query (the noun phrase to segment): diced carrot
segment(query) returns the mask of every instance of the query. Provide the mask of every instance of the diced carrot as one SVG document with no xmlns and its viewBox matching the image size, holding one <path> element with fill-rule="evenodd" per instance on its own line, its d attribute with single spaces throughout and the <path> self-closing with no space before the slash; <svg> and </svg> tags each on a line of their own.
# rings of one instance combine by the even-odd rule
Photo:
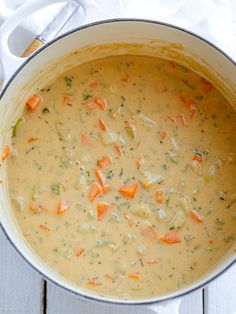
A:
<svg viewBox="0 0 236 314">
<path fill-rule="evenodd" d="M 105 98 L 103 97 L 98 97 L 100 98 L 95 98 L 95 102 L 101 110 L 103 110 L 107 108 L 107 102 Z"/>
<path fill-rule="evenodd" d="M 126 220 L 129 227 L 132 227 L 134 224 L 134 222 L 126 212 L 124 216 Z"/>
<path fill-rule="evenodd" d="M 146 228 L 142 230 L 141 234 L 144 236 L 149 238 L 153 240 L 157 239 L 157 234 L 153 227 L 151 226 L 147 226 Z"/>
<path fill-rule="evenodd" d="M 41 211 L 43 210 L 48 212 L 49 210 L 40 204 L 37 204 L 33 202 L 29 204 L 29 211 L 33 212 L 31 213 L 36 213 Z"/>
<path fill-rule="evenodd" d="M 147 264 L 151 265 L 156 264 L 157 264 L 157 260 L 153 259 L 149 259 L 151 260 L 147 260 Z"/>
<path fill-rule="evenodd" d="M 10 147 L 7 145 L 6 144 L 3 150 L 2 157 L 2 161 L 6 160 L 10 154 Z"/>
<path fill-rule="evenodd" d="M 164 198 L 164 190 L 162 189 L 158 189 L 156 192 L 156 199 L 157 203 L 161 204 L 163 202 Z"/>
<path fill-rule="evenodd" d="M 91 147 L 94 147 L 94 145 L 91 141 L 89 137 L 83 132 L 81 134 L 81 144 Z"/>
<path fill-rule="evenodd" d="M 28 139 L 28 143 L 34 142 L 35 141 L 39 139 L 38 137 L 31 137 L 29 138 Z"/>
<path fill-rule="evenodd" d="M 127 221 L 128 226 L 131 227 L 134 225 L 134 221 L 130 218 L 128 218 Z"/>
<path fill-rule="evenodd" d="M 141 279 L 141 274 L 139 272 L 135 272 L 129 275 L 128 276 L 129 279 L 137 280 Z"/>
<path fill-rule="evenodd" d="M 32 110 L 33 112 L 36 109 L 39 104 L 40 104 L 41 100 L 40 96 L 39 96 L 35 94 L 33 95 L 27 100 L 26 104 L 27 108 Z"/>
<path fill-rule="evenodd" d="M 213 239 L 209 239 L 208 242 L 208 244 L 213 244 L 214 240 L 213 242 Z"/>
<path fill-rule="evenodd" d="M 89 197 L 90 201 L 92 201 L 98 197 L 101 194 L 102 190 L 102 189 L 95 181 L 91 186 L 89 193 Z"/>
<path fill-rule="evenodd" d="M 187 126 L 187 123 L 186 118 L 184 114 L 180 114 L 176 117 L 179 118 L 183 126 Z"/>
<path fill-rule="evenodd" d="M 194 101 L 190 98 L 184 96 L 180 96 L 180 100 L 181 100 L 184 106 L 187 110 L 189 110 L 190 117 L 193 117 L 197 112 L 197 107 L 195 101 Z"/>
<path fill-rule="evenodd" d="M 90 83 L 89 84 L 90 87 L 92 88 L 96 88 L 98 84 L 97 81 L 93 80 L 95 81 L 93 81 Z"/>
<path fill-rule="evenodd" d="M 181 242 L 181 240 L 178 234 L 174 232 L 173 232 L 169 231 L 171 232 L 166 233 L 161 236 L 160 235 L 160 240 L 168 244 L 176 244 Z"/>
<path fill-rule="evenodd" d="M 114 145 L 115 151 L 118 156 L 121 156 L 122 155 L 122 151 L 119 145 L 120 144 L 115 143 Z"/>
<path fill-rule="evenodd" d="M 195 160 L 199 162 L 200 164 L 203 160 L 203 156 L 199 153 L 195 153 L 193 157 L 192 156 L 192 160 Z"/>
<path fill-rule="evenodd" d="M 213 89 L 213 85 L 208 81 L 204 79 L 201 79 L 200 83 L 201 85 L 201 89 L 203 92 L 207 94 L 208 93 L 212 91 Z"/>
<path fill-rule="evenodd" d="M 91 285 L 97 286 L 101 285 L 101 282 L 96 278 L 92 278 L 88 279 L 88 284 Z"/>
<path fill-rule="evenodd" d="M 169 64 L 170 68 L 175 69 L 176 69 L 176 63 L 174 61 L 170 61 Z"/>
<path fill-rule="evenodd" d="M 134 198 L 137 190 L 137 186 L 138 187 L 137 183 L 134 183 L 120 187 L 118 191 L 125 196 L 130 198 Z"/>
<path fill-rule="evenodd" d="M 136 165 L 137 169 L 140 169 L 141 167 L 144 163 L 144 159 L 140 158 L 139 157 L 136 161 Z"/>
<path fill-rule="evenodd" d="M 81 256 L 84 252 L 86 250 L 81 246 L 77 246 L 74 250 L 74 255 L 77 257 Z"/>
<path fill-rule="evenodd" d="M 104 156 L 99 160 L 98 161 L 98 166 L 103 169 L 107 168 L 107 167 L 111 166 L 112 162 L 112 160 L 110 156 L 106 155 Z"/>
<path fill-rule="evenodd" d="M 29 206 L 29 211 L 33 213 L 39 212 L 41 209 L 38 207 L 40 206 L 38 206 L 34 203 L 30 203 Z"/>
<path fill-rule="evenodd" d="M 71 97 L 69 95 L 65 95 L 63 98 L 63 104 L 67 105 L 72 106 L 71 101 Z"/>
<path fill-rule="evenodd" d="M 176 117 L 171 116 L 167 118 L 169 120 L 173 122 L 174 123 L 176 123 Z"/>
<path fill-rule="evenodd" d="M 104 120 L 103 119 L 99 119 L 98 124 L 98 125 L 100 129 L 100 130 L 104 131 L 108 131 L 108 128 Z"/>
<path fill-rule="evenodd" d="M 69 205 L 68 202 L 67 202 L 63 200 L 59 200 L 58 204 L 57 205 L 56 213 L 57 215 L 61 215 L 65 213 L 65 211 L 69 209 Z"/>
<path fill-rule="evenodd" d="M 162 140 L 165 139 L 167 134 L 166 131 L 161 131 L 160 133 L 160 137 Z"/>
<path fill-rule="evenodd" d="M 191 104 L 189 108 L 190 112 L 190 116 L 191 118 L 195 116 L 197 113 L 197 107 L 195 103 Z"/>
<path fill-rule="evenodd" d="M 109 274 L 105 274 L 105 277 L 110 280 L 113 281 L 115 281 L 115 278 Z"/>
<path fill-rule="evenodd" d="M 50 229 L 43 225 L 39 225 L 39 228 L 43 231 L 49 232 L 50 230 Z"/>
<path fill-rule="evenodd" d="M 128 82 L 130 80 L 128 76 L 124 76 L 126 77 L 122 77 L 121 80 L 121 81 L 126 82 Z"/>
<path fill-rule="evenodd" d="M 96 169 L 95 173 L 100 184 L 104 193 L 109 192 L 110 190 L 110 189 L 107 184 L 106 181 L 106 179 L 104 174 L 100 169 Z"/>
<path fill-rule="evenodd" d="M 203 222 L 203 217 L 196 212 L 195 210 L 191 210 L 191 218 L 195 220 L 196 222 L 201 223 Z"/>
<path fill-rule="evenodd" d="M 89 101 L 91 102 L 86 103 L 86 107 L 88 111 L 95 111 L 93 110 L 97 109 L 97 104 L 93 101 Z"/>
<path fill-rule="evenodd" d="M 194 103 L 194 102 L 191 98 L 184 96 L 180 96 L 180 100 L 181 100 L 185 108 L 187 109 L 191 106 L 190 105 Z"/>
<path fill-rule="evenodd" d="M 107 203 L 98 203 L 97 206 L 97 213 L 98 221 L 102 221 L 103 219 L 108 213 L 112 207 L 113 206 Z"/>
</svg>

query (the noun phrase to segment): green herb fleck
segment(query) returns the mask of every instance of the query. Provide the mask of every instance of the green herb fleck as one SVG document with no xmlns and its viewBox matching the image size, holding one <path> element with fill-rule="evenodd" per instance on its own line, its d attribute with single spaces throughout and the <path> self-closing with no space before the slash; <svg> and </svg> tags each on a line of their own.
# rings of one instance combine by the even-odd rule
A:
<svg viewBox="0 0 236 314">
<path fill-rule="evenodd" d="M 72 77 L 68 76 L 65 76 L 64 78 L 65 84 L 66 82 L 67 87 L 72 87 Z"/>
<path fill-rule="evenodd" d="M 17 135 L 17 131 L 19 127 L 23 121 L 22 117 L 21 119 L 20 117 L 16 122 L 13 127 L 12 134 L 13 138 L 14 137 Z"/>
<path fill-rule="evenodd" d="M 93 96 L 91 94 L 87 94 L 83 92 L 82 95 L 84 101 L 87 100 Z"/>
<path fill-rule="evenodd" d="M 42 111 L 43 114 L 48 113 L 52 112 L 51 111 L 49 108 L 45 107 Z"/>
<path fill-rule="evenodd" d="M 60 184 L 59 183 L 55 183 L 51 185 L 51 189 L 54 194 L 56 195 L 60 195 L 60 191 L 61 193 L 60 188 Z"/>
</svg>

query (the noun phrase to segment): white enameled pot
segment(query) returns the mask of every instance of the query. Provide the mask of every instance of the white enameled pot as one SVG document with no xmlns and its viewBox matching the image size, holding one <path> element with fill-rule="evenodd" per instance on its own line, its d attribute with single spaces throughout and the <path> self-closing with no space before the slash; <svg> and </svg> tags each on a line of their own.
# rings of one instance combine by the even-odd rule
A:
<svg viewBox="0 0 236 314">
<path fill-rule="evenodd" d="M 174 60 L 187 66 L 213 82 L 231 102 L 232 106 L 236 106 L 236 67 L 234 61 L 221 51 L 210 43 L 192 33 L 176 27 L 154 21 L 127 19 L 108 20 L 82 26 L 58 38 L 42 47 L 26 60 L 13 55 L 8 46 L 8 39 L 13 30 L 31 13 L 49 4 L 63 1 L 61 0 L 37 0 L 30 2 L 18 10 L 5 21 L 0 30 L 0 57 L 4 72 L 4 85 L 0 98 L 0 153 L 3 146 L 10 141 L 12 124 L 23 111 L 25 100 L 34 90 L 35 86 L 41 87 L 58 73 L 73 65 L 101 57 L 126 53 L 151 55 Z M 47 279 L 88 301 L 99 301 L 117 306 L 128 305 L 144 306 L 148 307 L 157 313 L 178 313 L 179 304 L 182 296 L 205 285 L 225 271 L 236 260 L 235 247 L 222 258 L 221 262 L 202 278 L 187 286 L 172 293 L 155 298 L 134 300 L 123 300 L 99 296 L 90 291 L 86 291 L 61 277 L 37 257 L 25 241 L 14 218 L 9 200 L 5 164 L 0 169 L 0 177 L 4 180 L 0 187 L 0 220 L 2 228 L 12 244 L 26 261 Z M 91 7 L 86 0 L 79 0 L 85 12 L 85 21 L 89 16 Z"/>
</svg>

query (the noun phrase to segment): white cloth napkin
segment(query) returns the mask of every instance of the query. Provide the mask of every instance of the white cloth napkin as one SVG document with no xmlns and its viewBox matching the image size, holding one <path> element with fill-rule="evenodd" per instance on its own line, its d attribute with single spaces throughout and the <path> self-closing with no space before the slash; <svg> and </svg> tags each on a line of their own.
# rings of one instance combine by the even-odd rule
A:
<svg viewBox="0 0 236 314">
<path fill-rule="evenodd" d="M 90 22 L 111 18 L 132 17 L 153 19 L 183 27 L 196 33 L 209 40 L 219 47 L 236 60 L 236 0 L 87 0 L 90 8 L 89 21 Z M 35 13 L 25 19 L 24 23 L 13 33 L 9 41 L 12 50 L 17 56 L 21 53 L 33 37 L 41 32 L 63 5 L 63 3 L 52 5 Z M 0 24 L 17 8 L 26 2 L 32 0 L 0 0 Z M 60 34 L 83 24 L 83 10 L 80 9 L 68 22 L 62 30 Z"/>
</svg>

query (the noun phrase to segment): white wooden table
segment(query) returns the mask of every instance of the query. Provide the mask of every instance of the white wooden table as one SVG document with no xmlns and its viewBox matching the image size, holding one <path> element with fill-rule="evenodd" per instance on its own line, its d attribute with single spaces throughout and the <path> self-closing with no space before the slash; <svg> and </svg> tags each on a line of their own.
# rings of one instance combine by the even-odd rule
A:
<svg viewBox="0 0 236 314">
<path fill-rule="evenodd" d="M 10 244 L 2 230 L 0 228 L 0 314 L 6 314 L 10 313 L 17 314 L 135 314 L 151 314 L 152 312 L 148 310 L 133 308 L 126 308 L 118 309 L 110 306 L 106 306 L 95 303 L 82 302 L 75 296 L 67 292 L 51 283 L 46 281 L 34 270 L 29 266 Z M 224 274 L 212 283 L 207 288 L 195 292 L 185 297 L 181 304 L 180 314 L 236 314 L 236 263 Z"/>
</svg>

